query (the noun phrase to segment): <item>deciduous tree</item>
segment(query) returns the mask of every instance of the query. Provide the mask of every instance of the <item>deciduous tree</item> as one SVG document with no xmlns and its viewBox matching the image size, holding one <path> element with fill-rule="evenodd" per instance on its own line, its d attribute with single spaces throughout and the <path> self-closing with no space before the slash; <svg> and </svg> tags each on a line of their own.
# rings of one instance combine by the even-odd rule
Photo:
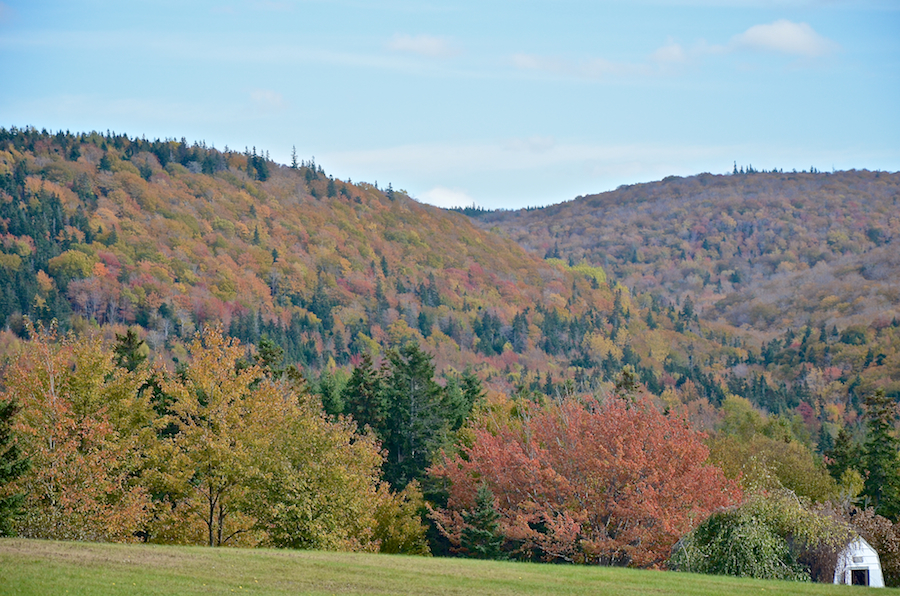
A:
<svg viewBox="0 0 900 596">
<path fill-rule="evenodd" d="M 149 496 L 140 482 L 144 466 L 142 456 L 155 436 L 150 405 L 137 389 L 146 381 L 146 373 L 132 373 L 115 366 L 112 354 L 96 336 L 58 338 L 54 330 L 36 329 L 4 375 L 5 388 L 0 401 L 8 401 L 13 395 L 19 400 L 21 410 L 14 427 L 22 442 L 23 453 L 31 460 L 31 469 L 12 484 L 15 489 L 25 494 L 24 515 L 14 522 L 14 529 L 26 537 L 79 540 L 133 540 L 148 516 Z"/>
<path fill-rule="evenodd" d="M 716 509 L 739 501 L 741 492 L 736 482 L 727 480 L 719 469 L 704 463 L 708 453 L 701 434 L 691 429 L 682 417 L 662 414 L 645 396 L 636 396 L 634 401 L 613 396 L 604 400 L 590 399 L 585 402 L 572 399 L 543 406 L 515 403 L 516 416 L 505 419 L 485 415 L 472 426 L 472 444 L 431 468 L 432 475 L 449 481 L 448 507 L 431 512 L 443 534 L 458 546 L 467 523 L 462 513 L 474 511 L 478 486 L 483 484 L 496 495 L 502 535 L 518 545 L 518 556 L 538 559 L 646 567 L 663 565 L 674 542 Z"/>
</svg>

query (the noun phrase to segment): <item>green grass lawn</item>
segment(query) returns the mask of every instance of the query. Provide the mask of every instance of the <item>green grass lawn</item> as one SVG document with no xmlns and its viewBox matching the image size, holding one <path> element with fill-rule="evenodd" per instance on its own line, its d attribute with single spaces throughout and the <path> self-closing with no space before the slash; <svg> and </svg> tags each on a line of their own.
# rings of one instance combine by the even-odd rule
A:
<svg viewBox="0 0 900 596">
<path fill-rule="evenodd" d="M 162 546 L 77 543 L 0 538 L 0 595 L 171 595 L 175 594 L 332 595 L 363 594 L 455 595 L 466 596 L 493 595 L 675 595 L 856 594 L 870 593 L 870 588 L 739 579 L 699 575 L 598 567 L 547 565 L 368 554 Z M 900 594 L 900 590 L 881 591 L 877 594 Z"/>
</svg>

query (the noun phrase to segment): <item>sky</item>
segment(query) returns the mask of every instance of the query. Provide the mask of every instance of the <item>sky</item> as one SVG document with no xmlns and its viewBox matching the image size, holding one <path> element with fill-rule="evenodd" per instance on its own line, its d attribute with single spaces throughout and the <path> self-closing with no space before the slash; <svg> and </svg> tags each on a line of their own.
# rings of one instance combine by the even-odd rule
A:
<svg viewBox="0 0 900 596">
<path fill-rule="evenodd" d="M 417 200 L 447 207 L 476 205 L 491 209 L 546 205 L 672 175 L 731 172 L 735 164 L 768 170 L 900 170 L 900 0 L 255 0 L 0 0 L 0 125 L 76 132 L 111 131 L 153 139 L 175 138 L 239 151 L 254 147 L 279 163 L 313 159 L 333 177 L 405 190 Z"/>
</svg>

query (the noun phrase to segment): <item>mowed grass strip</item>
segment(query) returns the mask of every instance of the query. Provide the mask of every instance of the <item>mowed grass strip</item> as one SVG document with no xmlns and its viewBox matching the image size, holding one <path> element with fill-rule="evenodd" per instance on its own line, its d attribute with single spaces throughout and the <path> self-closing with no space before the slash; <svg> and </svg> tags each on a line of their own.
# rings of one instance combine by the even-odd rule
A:
<svg viewBox="0 0 900 596">
<path fill-rule="evenodd" d="M 572 566 L 327 552 L 78 543 L 0 538 L 0 595 L 160 595 L 227 594 L 278 595 L 451 595 L 468 596 L 491 595 L 692 595 L 759 595 L 867 594 L 873 589 L 844 586 L 761 581 L 699 575 L 600 567 Z M 875 594 L 900 594 L 900 590 L 877 590 Z"/>
</svg>

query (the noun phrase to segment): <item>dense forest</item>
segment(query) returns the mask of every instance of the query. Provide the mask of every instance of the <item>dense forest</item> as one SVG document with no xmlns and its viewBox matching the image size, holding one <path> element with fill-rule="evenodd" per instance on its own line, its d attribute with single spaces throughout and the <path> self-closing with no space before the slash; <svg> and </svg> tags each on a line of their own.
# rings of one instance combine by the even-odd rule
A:
<svg viewBox="0 0 900 596">
<path fill-rule="evenodd" d="M 1 474 L 64 488 L 84 479 L 40 476 L 60 463 L 97 477 L 93 510 L 28 494 L 29 518 L 8 527 L 37 536 L 51 518 L 71 537 L 360 549 L 666 567 L 672 546 L 712 512 L 766 491 L 789 491 L 809 504 L 836 503 L 832 518 L 866 527 L 872 540 L 899 547 L 900 480 L 884 470 L 896 463 L 896 405 L 900 397 L 900 302 L 898 250 L 900 175 L 875 172 L 706 174 L 619 189 L 556 206 L 515 212 L 447 211 L 419 203 L 397 188 L 334 179 L 310 159 L 279 166 L 254 148 L 236 151 L 180 141 L 15 129 L 0 130 L 0 354 L 4 364 L 0 416 L 0 455 L 12 462 Z M 575 466 L 567 455 L 600 448 L 580 442 L 582 435 L 629 438 L 630 455 L 597 452 L 587 460 L 610 462 L 602 469 Z M 302 433 L 353 489 L 331 476 L 303 477 Z M 238 458 L 202 451 L 197 435 L 221 433 L 222 445 L 243 445 Z M 300 495 L 305 482 L 321 487 L 318 499 L 285 501 L 283 495 Z M 26 437 L 24 450 L 2 450 L 12 431 Z M 15 495 L 0 494 L 0 534 Z M 226 469 L 224 476 L 200 472 L 212 456 Z M 657 487 L 650 501 L 632 490 L 643 482 Z M 810 548 L 841 533 L 808 533 Z M 283 424 L 235 413 L 256 410 L 279 418 Z M 215 402 L 226 380 L 237 401 Z M 357 515 L 365 499 L 381 505 L 370 516 Z M 51 420 L 39 414 L 49 403 L 62 408 Z M 708 497 L 675 505 L 684 492 Z M 102 438 L 78 445 L 87 432 Z M 693 466 L 664 468 L 685 459 Z M 220 426 L 200 428 L 221 415 Z"/>
</svg>

